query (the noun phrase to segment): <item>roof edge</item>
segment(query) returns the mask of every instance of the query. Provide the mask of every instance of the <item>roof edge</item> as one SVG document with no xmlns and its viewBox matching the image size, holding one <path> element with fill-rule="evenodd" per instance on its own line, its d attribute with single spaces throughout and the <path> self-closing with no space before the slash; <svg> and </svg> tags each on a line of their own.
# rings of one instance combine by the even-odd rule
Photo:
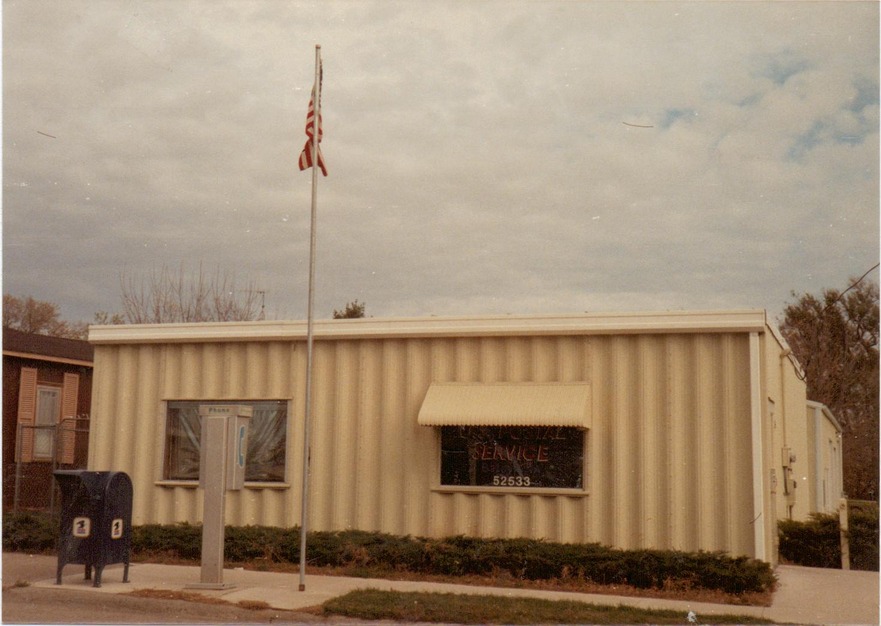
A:
<svg viewBox="0 0 881 626">
<path fill-rule="evenodd" d="M 813 410 L 820 410 L 824 416 L 833 426 L 839 434 L 844 433 L 841 425 L 828 407 L 824 404 L 820 402 L 809 400 L 806 401 L 807 407 Z"/>
<path fill-rule="evenodd" d="M 48 362 L 85 367 L 92 367 L 94 363 L 92 360 L 86 360 L 48 355 L 43 355 L 38 353 L 9 350 L 3 350 L 2 355 L 6 357 L 11 357 L 44 362 Z"/>
<path fill-rule="evenodd" d="M 312 327 L 315 340 L 468 336 L 561 335 L 729 332 L 764 332 L 767 328 L 765 310 L 699 311 L 616 313 L 590 313 L 571 315 L 504 315 L 463 317 L 373 318 L 315 321 Z M 307 325 L 306 321 L 254 321 L 250 322 L 225 322 L 95 326 L 89 326 L 89 342 L 93 344 L 186 343 L 295 340 L 306 339 Z"/>
</svg>

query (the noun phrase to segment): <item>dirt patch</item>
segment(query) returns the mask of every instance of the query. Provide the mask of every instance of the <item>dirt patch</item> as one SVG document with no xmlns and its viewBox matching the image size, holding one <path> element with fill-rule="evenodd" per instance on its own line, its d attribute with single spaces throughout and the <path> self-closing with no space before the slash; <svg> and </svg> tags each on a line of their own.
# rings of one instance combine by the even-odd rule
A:
<svg viewBox="0 0 881 626">
<path fill-rule="evenodd" d="M 198 593 L 172 590 L 144 589 L 138 589 L 122 595 L 141 598 L 149 598 L 167 600 L 178 600 L 208 604 L 219 605 L 231 605 L 232 603 L 222 599 L 203 595 Z"/>
<path fill-rule="evenodd" d="M 151 598 L 167 600 L 178 600 L 217 605 L 234 605 L 244 609 L 255 611 L 265 610 L 271 608 L 269 604 L 263 601 L 253 600 L 241 600 L 235 603 L 230 602 L 220 598 L 206 596 L 198 593 L 172 590 L 144 589 L 139 589 L 131 592 L 125 595 L 143 598 Z"/>
</svg>

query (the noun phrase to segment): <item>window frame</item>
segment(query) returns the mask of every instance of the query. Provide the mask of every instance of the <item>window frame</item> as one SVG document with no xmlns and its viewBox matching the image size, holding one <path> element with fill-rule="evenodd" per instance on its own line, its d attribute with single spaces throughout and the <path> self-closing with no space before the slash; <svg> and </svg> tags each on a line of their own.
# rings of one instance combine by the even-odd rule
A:
<svg viewBox="0 0 881 626">
<path fill-rule="evenodd" d="M 197 488 L 199 484 L 198 475 L 194 478 L 168 478 L 169 448 L 169 413 L 174 403 L 185 403 L 197 405 L 212 404 L 246 405 L 251 406 L 262 403 L 278 403 L 285 408 L 284 442 L 284 466 L 282 472 L 282 477 L 278 480 L 245 480 L 244 487 L 254 489 L 285 489 L 290 488 L 290 449 L 292 432 L 293 402 L 292 398 L 275 397 L 271 398 L 219 399 L 209 398 L 171 398 L 160 401 L 160 419 L 163 426 L 158 431 L 157 435 L 160 460 L 158 469 L 159 475 L 155 481 L 156 486 Z"/>
<path fill-rule="evenodd" d="M 34 431 L 33 446 L 33 460 L 40 462 L 52 461 L 55 456 L 57 444 L 56 433 L 61 420 L 62 408 L 64 400 L 63 386 L 38 382 L 36 386 L 35 406 L 33 427 Z M 41 421 L 41 392 L 51 391 L 56 399 L 56 408 L 55 415 L 47 422 Z M 48 440 L 48 452 L 44 455 L 39 448 L 43 443 L 37 444 L 40 439 Z"/>
<path fill-rule="evenodd" d="M 582 434 L 581 487 L 572 488 L 564 487 L 506 486 L 482 485 L 446 485 L 442 483 L 443 443 L 442 426 L 437 426 L 433 428 L 436 443 L 435 448 L 436 453 L 434 474 L 432 478 L 432 484 L 431 491 L 438 493 L 487 494 L 497 495 L 586 497 L 590 495 L 590 475 L 588 471 L 589 466 L 588 462 L 590 453 L 590 428 L 577 428 Z M 518 428 L 517 425 L 509 428 Z"/>
</svg>

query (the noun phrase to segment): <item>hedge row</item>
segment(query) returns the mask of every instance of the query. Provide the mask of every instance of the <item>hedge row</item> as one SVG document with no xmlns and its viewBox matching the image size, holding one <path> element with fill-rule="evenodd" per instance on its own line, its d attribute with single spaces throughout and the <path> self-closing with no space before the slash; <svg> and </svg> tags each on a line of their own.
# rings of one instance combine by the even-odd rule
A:
<svg viewBox="0 0 881 626">
<path fill-rule="evenodd" d="M 781 559 L 794 564 L 813 567 L 841 568 L 841 554 L 839 520 L 838 514 L 812 514 L 810 519 L 805 522 L 785 520 L 779 522 L 779 552 Z M 851 569 L 873 571 L 879 571 L 879 523 L 878 508 L 874 507 L 869 509 L 851 509 L 848 521 L 848 533 Z"/>
<path fill-rule="evenodd" d="M 361 570 L 371 575 L 387 571 L 453 576 L 494 576 L 505 575 L 524 580 L 586 580 L 601 584 L 631 585 L 640 588 L 706 588 L 735 594 L 770 591 L 776 582 L 770 566 L 765 562 L 713 552 L 692 553 L 656 550 L 618 550 L 595 544 L 561 544 L 529 539 L 482 539 L 459 536 L 441 539 L 421 538 L 360 531 L 309 532 L 307 556 L 309 565 L 339 567 Z M 225 559 L 231 563 L 299 563 L 299 529 L 248 526 L 226 528 Z M 163 555 L 198 562 L 201 554 L 201 526 L 179 523 L 172 526 L 146 525 L 133 528 L 133 552 L 145 555 Z M 8 550 L 47 551 L 54 549 L 57 530 L 32 516 L 4 517 L 3 547 Z"/>
<path fill-rule="evenodd" d="M 662 588 L 669 586 L 715 589 L 735 594 L 770 590 L 776 581 L 768 563 L 744 557 L 732 557 L 723 553 L 700 552 L 692 553 L 657 550 L 618 550 L 595 544 L 561 544 L 529 539 L 483 539 L 460 536 L 441 539 L 414 538 L 348 531 L 340 533 L 317 533 L 309 539 L 309 560 L 322 565 L 346 565 L 381 566 L 391 569 L 452 576 L 481 575 L 495 576 L 501 573 L 525 580 L 569 579 L 588 580 L 601 584 L 624 584 L 642 588 Z"/>
</svg>

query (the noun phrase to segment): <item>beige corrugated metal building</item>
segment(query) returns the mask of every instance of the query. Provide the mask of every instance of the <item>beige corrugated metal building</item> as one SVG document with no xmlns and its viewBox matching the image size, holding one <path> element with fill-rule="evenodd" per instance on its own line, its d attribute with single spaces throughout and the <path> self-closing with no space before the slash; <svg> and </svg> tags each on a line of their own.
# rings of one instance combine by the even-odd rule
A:
<svg viewBox="0 0 881 626">
<path fill-rule="evenodd" d="M 803 473 L 797 476 L 797 480 L 807 488 L 808 512 L 834 513 L 838 510 L 843 491 L 842 445 L 841 440 L 842 427 L 826 406 L 819 403 L 808 401 L 805 440 L 807 444 L 804 457 L 808 462 L 801 467 Z"/>
<path fill-rule="evenodd" d="M 782 515 L 803 515 L 817 500 L 818 456 L 832 449 L 815 444 L 813 473 L 804 471 L 811 488 L 784 494 L 783 447 L 794 447 L 799 431 L 808 436 L 805 390 L 798 365 L 762 310 L 559 316 L 333 320 L 315 323 L 311 473 L 309 519 L 310 529 L 359 529 L 425 536 L 533 537 L 566 542 L 598 542 L 618 547 L 721 550 L 776 561 L 776 519 Z M 245 490 L 228 494 L 226 523 L 291 527 L 300 520 L 307 326 L 300 321 L 91 327 L 89 340 L 96 346 L 89 468 L 127 471 L 134 481 L 134 524 L 201 521 L 201 493 L 198 489 L 198 404 L 203 403 L 251 403 L 254 407 Z"/>
</svg>

